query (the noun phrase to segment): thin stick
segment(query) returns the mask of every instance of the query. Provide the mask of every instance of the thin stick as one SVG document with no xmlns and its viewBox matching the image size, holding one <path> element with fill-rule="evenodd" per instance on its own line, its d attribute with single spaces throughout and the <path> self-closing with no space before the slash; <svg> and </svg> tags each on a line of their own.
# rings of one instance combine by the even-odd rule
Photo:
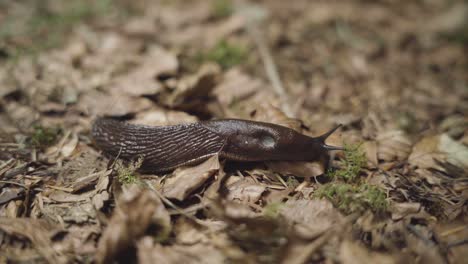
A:
<svg viewBox="0 0 468 264">
<path fill-rule="evenodd" d="M 284 113 L 290 117 L 294 117 L 294 115 L 291 107 L 289 104 L 289 98 L 288 94 L 285 89 L 280 78 L 276 65 L 272 57 L 267 45 L 266 45 L 261 33 L 254 21 L 251 19 L 247 19 L 247 29 L 254 41 L 258 49 L 265 68 L 266 73 L 269 80 L 276 94 L 279 96 L 282 103 L 281 108 Z"/>
<path fill-rule="evenodd" d="M 202 221 L 188 214 L 182 209 L 177 206 L 168 199 L 165 197 L 148 182 L 146 181 L 142 181 L 145 185 L 159 197 L 163 203 L 164 203 L 173 209 L 180 214 L 193 221 L 201 226 L 207 227 L 209 228 L 210 226 Z"/>
</svg>

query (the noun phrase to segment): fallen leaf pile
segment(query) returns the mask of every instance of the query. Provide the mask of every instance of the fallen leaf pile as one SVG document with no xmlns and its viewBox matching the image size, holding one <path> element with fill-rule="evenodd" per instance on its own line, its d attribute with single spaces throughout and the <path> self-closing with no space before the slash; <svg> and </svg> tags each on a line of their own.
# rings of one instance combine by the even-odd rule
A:
<svg viewBox="0 0 468 264">
<path fill-rule="evenodd" d="M 0 263 L 384 263 L 465 263 L 468 256 L 468 69 L 467 45 L 468 5 L 463 1 L 245 1 L 230 0 L 190 1 L 91 1 L 29 0 L 0 2 Z M 216 156 L 194 165 L 181 167 L 164 174 L 141 174 L 138 169 L 142 162 L 124 162 L 115 157 L 106 157 L 94 146 L 90 133 L 93 120 L 99 116 L 107 116 L 135 124 L 169 125 L 221 118 L 238 118 L 279 124 L 310 136 L 318 136 L 342 123 L 342 128 L 327 139 L 329 145 L 344 146 L 345 151 L 333 151 L 327 159 L 311 162 L 228 162 Z"/>
</svg>

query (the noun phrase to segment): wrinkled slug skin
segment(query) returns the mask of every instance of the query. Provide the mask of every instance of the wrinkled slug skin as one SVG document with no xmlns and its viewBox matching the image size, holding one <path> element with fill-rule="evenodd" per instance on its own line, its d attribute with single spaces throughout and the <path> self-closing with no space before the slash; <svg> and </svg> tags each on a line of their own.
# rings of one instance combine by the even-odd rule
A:
<svg viewBox="0 0 468 264">
<path fill-rule="evenodd" d="M 96 145 L 109 156 L 114 157 L 118 157 L 125 160 L 135 160 L 141 157 L 143 158 L 142 171 L 155 172 L 167 171 L 181 166 L 199 162 L 209 157 L 218 153 L 223 145 L 223 139 L 218 135 L 203 127 L 200 123 L 186 124 L 171 126 L 151 126 L 135 125 L 106 118 L 100 118 L 95 121 L 92 130 L 92 135 Z"/>
<path fill-rule="evenodd" d="M 181 166 L 200 162 L 214 155 L 218 154 L 220 158 L 239 161 L 271 161 L 278 160 L 301 161 L 323 160 L 324 157 L 328 157 L 328 150 L 335 150 L 341 148 L 325 145 L 324 140 L 339 127 L 334 128 L 322 136 L 314 138 L 301 134 L 292 129 L 274 124 L 236 119 L 228 119 L 208 121 L 170 126 L 154 126 L 136 125 L 105 118 L 97 118 L 92 127 L 92 137 L 97 147 L 110 157 L 116 157 L 126 160 L 136 160 L 141 156 L 144 162 L 139 170 L 149 172 L 159 172 L 168 171 Z"/>
</svg>

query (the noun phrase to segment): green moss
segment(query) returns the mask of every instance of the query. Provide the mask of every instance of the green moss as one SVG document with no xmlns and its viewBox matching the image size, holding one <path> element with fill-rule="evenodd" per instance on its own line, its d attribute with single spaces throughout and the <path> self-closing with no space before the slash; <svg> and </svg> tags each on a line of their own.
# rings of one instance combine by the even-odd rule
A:
<svg viewBox="0 0 468 264">
<path fill-rule="evenodd" d="M 136 172 L 141 166 L 144 158 L 140 158 L 136 161 L 131 163 L 126 166 L 121 160 L 117 160 L 117 161 L 114 166 L 114 168 L 117 173 L 117 177 L 118 181 L 122 184 L 131 184 L 138 183 L 139 181 L 138 175 Z"/>
<path fill-rule="evenodd" d="M 4 26 L 0 27 L 0 44 L 4 42 L 4 48 L 7 52 L 9 57 L 13 59 L 26 55 L 35 55 L 41 51 L 56 47 L 62 44 L 69 32 L 76 24 L 101 15 L 108 14 L 112 3 L 112 0 L 82 1 L 68 1 L 61 3 L 49 0 L 28 1 L 23 4 L 25 9 L 30 8 L 34 11 L 30 16 L 25 17 L 20 14 L 12 14 L 6 17 L 3 22 Z M 51 6 L 59 6 L 58 11 L 49 7 Z"/>
<path fill-rule="evenodd" d="M 284 203 L 278 202 L 274 202 L 265 206 L 263 211 L 263 215 L 268 218 L 274 219 L 278 217 L 281 209 L 284 205 Z"/>
<path fill-rule="evenodd" d="M 45 127 L 41 125 L 34 125 L 32 134 L 28 137 L 27 142 L 26 140 L 27 144 L 28 145 L 35 148 L 39 148 L 41 149 L 50 146 L 56 142 L 58 137 L 61 132 L 61 128 L 53 128 Z"/>
<path fill-rule="evenodd" d="M 356 212 L 362 212 L 368 209 L 372 210 L 374 212 L 382 212 L 386 211 L 388 204 L 386 194 L 381 190 L 378 187 L 366 184 L 358 185 L 353 185 L 346 183 L 333 182 L 322 186 L 315 192 L 314 196 L 321 198 L 325 198 L 331 201 L 334 205 L 336 207 L 348 214 Z"/>
<path fill-rule="evenodd" d="M 354 182 L 358 177 L 362 169 L 366 164 L 367 160 L 363 150 L 361 148 L 361 144 L 345 144 L 344 149 L 345 157 L 340 163 L 340 168 L 329 172 L 328 175 L 333 178 L 340 179 L 346 182 Z"/>
<path fill-rule="evenodd" d="M 210 50 L 204 53 L 201 53 L 196 56 L 199 63 L 207 61 L 211 61 L 217 63 L 226 69 L 241 63 L 246 59 L 247 55 L 247 49 L 239 45 L 228 43 L 230 42 L 222 41 Z"/>
<path fill-rule="evenodd" d="M 299 182 L 296 177 L 288 177 L 286 181 L 286 185 L 290 188 L 294 188 L 298 186 L 299 184 Z"/>
<path fill-rule="evenodd" d="M 233 13 L 234 9 L 232 2 L 229 0 L 212 0 L 212 12 L 214 17 L 217 18 L 222 18 L 230 16 Z"/>
</svg>

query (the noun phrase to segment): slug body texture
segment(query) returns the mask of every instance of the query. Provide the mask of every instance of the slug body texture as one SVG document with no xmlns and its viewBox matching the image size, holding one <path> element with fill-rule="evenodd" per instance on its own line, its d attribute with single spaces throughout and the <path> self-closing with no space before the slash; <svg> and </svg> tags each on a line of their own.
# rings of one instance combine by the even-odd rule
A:
<svg viewBox="0 0 468 264">
<path fill-rule="evenodd" d="M 135 125 L 107 118 L 99 118 L 93 123 L 92 136 L 96 145 L 107 155 L 128 160 L 136 160 L 141 157 L 143 161 L 140 171 L 153 172 L 162 172 L 171 170 L 181 166 L 198 163 L 214 155 L 218 155 L 222 158 L 238 161 L 273 161 L 277 160 L 292 161 L 309 161 L 318 160 L 328 155 L 328 150 L 341 149 L 326 145 L 324 141 L 336 128 L 319 137 L 314 138 L 299 133 L 289 128 L 269 123 L 235 119 L 228 119 L 208 121 L 170 126 L 155 126 Z"/>
</svg>

